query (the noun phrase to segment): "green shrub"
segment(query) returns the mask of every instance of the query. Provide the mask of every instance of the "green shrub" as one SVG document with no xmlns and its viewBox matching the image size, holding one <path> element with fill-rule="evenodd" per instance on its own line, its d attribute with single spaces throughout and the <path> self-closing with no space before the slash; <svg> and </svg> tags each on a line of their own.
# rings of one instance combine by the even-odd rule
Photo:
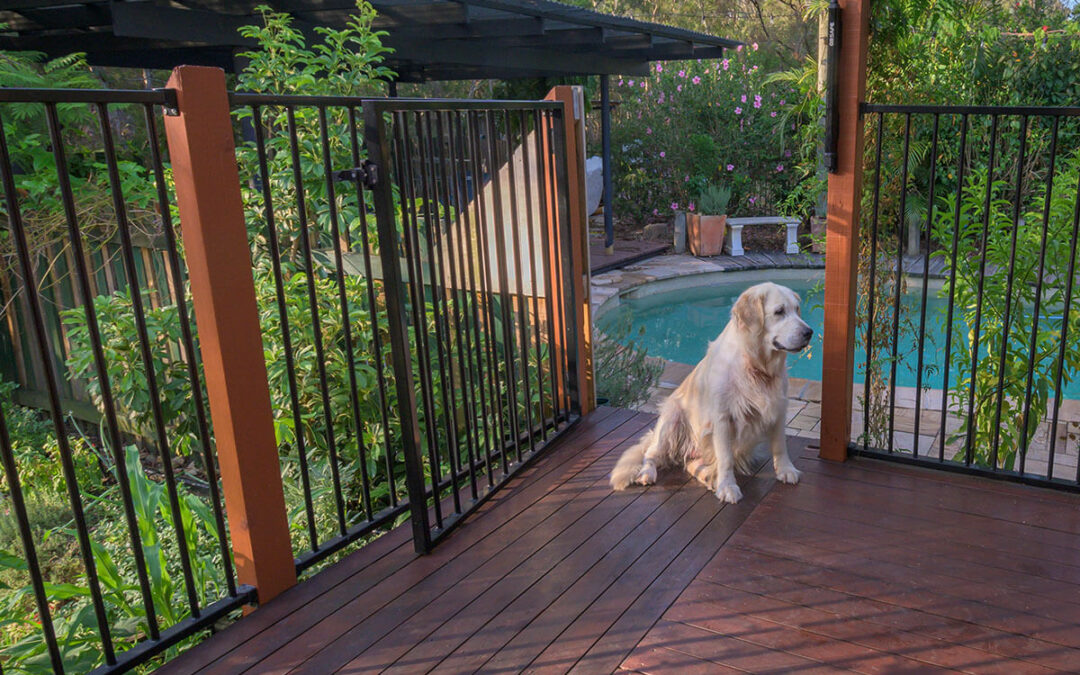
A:
<svg viewBox="0 0 1080 675">
<path fill-rule="evenodd" d="M 698 198 L 697 205 L 697 211 L 702 214 L 709 215 L 723 215 L 727 213 L 732 191 L 730 187 L 726 185 L 716 185 L 710 184 L 703 189 Z"/>
</svg>

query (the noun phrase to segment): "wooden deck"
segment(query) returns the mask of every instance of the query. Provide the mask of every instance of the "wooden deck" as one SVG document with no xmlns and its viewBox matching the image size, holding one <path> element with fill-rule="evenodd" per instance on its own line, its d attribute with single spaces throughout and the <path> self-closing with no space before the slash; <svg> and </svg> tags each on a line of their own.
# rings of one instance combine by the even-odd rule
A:
<svg viewBox="0 0 1080 675">
<path fill-rule="evenodd" d="M 291 590 L 167 665 L 161 673 L 556 672 L 604 673 L 620 670 L 648 673 L 799 672 L 904 672 L 941 670 L 1018 673 L 1080 670 L 1080 497 L 866 460 L 837 465 L 821 462 L 801 439 L 789 444 L 805 477 L 798 487 L 775 484 L 770 466 L 740 481 L 746 497 L 737 506 L 723 506 L 705 489 L 672 472 L 651 488 L 612 493 L 606 476 L 619 452 L 650 426 L 652 416 L 602 408 L 585 419 L 554 449 L 486 503 L 428 557 L 413 554 L 408 528 L 399 528 Z"/>
</svg>

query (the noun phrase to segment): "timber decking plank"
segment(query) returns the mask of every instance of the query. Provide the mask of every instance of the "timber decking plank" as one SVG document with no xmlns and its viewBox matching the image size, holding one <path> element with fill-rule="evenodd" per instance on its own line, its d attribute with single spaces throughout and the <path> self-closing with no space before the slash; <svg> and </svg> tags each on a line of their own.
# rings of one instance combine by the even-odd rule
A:
<svg viewBox="0 0 1080 675">
<path fill-rule="evenodd" d="M 598 540 L 594 535 L 615 517 L 627 517 L 632 521 L 642 519 L 665 502 L 672 495 L 657 491 L 649 499 L 630 493 L 612 493 L 607 486 L 607 468 L 611 462 L 605 461 L 597 467 L 596 480 L 582 495 L 581 504 L 589 510 L 582 514 L 568 511 L 559 531 L 540 532 L 540 528 L 523 536 L 516 555 L 500 554 L 494 565 L 485 565 L 432 600 L 430 604 L 347 664 L 340 672 L 364 672 L 383 668 L 412 670 L 420 663 L 435 664 L 480 625 L 503 610 L 515 596 L 587 542 L 591 548 Z M 637 439 L 635 434 L 607 456 L 612 458 Z"/>
<path fill-rule="evenodd" d="M 700 571 L 753 511 L 757 504 L 769 493 L 775 482 L 769 463 L 765 461 L 743 486 L 743 499 L 736 505 L 722 504 L 709 492 L 707 499 L 713 513 L 683 546 L 672 541 L 670 558 L 656 557 L 658 562 L 666 562 L 659 572 L 650 578 L 650 566 L 642 566 L 640 578 L 630 574 L 622 576 L 605 593 L 601 600 L 589 608 L 577 621 L 589 620 L 590 616 L 610 614 L 617 617 L 597 640 L 593 641 L 581 655 L 560 648 L 563 660 L 570 655 L 577 661 L 570 672 L 585 673 L 614 671 Z M 560 635 L 558 645 L 571 645 Z"/>
<path fill-rule="evenodd" d="M 605 472 L 603 482 L 599 487 L 621 501 L 630 502 L 626 508 L 614 513 L 553 565 L 541 559 L 537 565 L 524 564 L 480 596 L 457 617 L 418 645 L 387 672 L 413 672 L 412 662 L 438 663 L 434 672 L 472 672 L 484 662 L 493 651 L 510 639 L 517 630 L 604 555 L 628 536 L 640 537 L 644 540 L 661 536 L 664 530 L 696 501 L 688 492 L 680 490 L 685 480 L 673 485 L 660 485 L 637 491 L 610 493 Z M 447 627 L 452 625 L 451 635 L 445 635 Z M 651 515 L 663 506 L 658 516 Z M 556 551 L 556 556 L 565 551 Z"/>
<path fill-rule="evenodd" d="M 332 670 L 324 662 L 342 665 L 340 649 L 348 651 L 369 644 L 426 604 L 427 594 L 440 592 L 472 571 L 479 561 L 486 561 L 513 543 L 511 533 L 520 530 L 530 531 L 549 517 L 559 517 L 559 510 L 571 503 L 595 480 L 593 464 L 615 446 L 639 431 L 651 418 L 645 415 L 635 415 L 583 448 L 550 483 L 533 482 L 534 495 L 527 490 L 517 493 L 529 497 L 516 513 L 510 508 L 516 495 L 510 494 L 500 512 L 490 512 L 493 517 L 481 516 L 470 523 L 471 535 L 458 536 L 456 531 L 429 555 L 415 558 L 399 570 L 362 594 L 346 597 L 330 612 L 322 611 L 322 618 L 287 640 L 270 644 L 259 662 L 260 672 L 289 672 L 293 670 L 323 673 Z"/>
<path fill-rule="evenodd" d="M 370 544 L 352 553 L 340 562 L 321 571 L 216 635 L 200 645 L 199 650 L 189 650 L 157 671 L 166 675 L 174 673 L 192 673 L 212 665 L 215 673 L 225 665 L 215 662 L 270 629 L 280 630 L 295 621 L 296 613 L 320 607 L 319 599 L 328 593 L 336 597 L 357 590 L 345 584 L 360 582 L 360 589 L 366 589 L 415 558 L 409 527 L 399 527 Z M 515 501 L 527 507 L 530 498 L 537 495 L 536 485 L 540 479 L 579 458 L 579 444 L 587 445 L 632 418 L 634 412 L 601 406 L 555 441 L 545 462 L 534 464 L 521 471 L 505 488 L 512 495 L 504 500 L 494 496 L 479 508 L 473 519 L 504 501 Z"/>
<path fill-rule="evenodd" d="M 199 663 L 204 672 L 310 673 L 413 672 L 583 672 L 658 673 L 791 672 L 809 674 L 844 671 L 867 673 L 954 671 L 1033 674 L 1080 670 L 1080 497 L 865 459 L 837 465 L 801 450 L 805 440 L 789 439 L 789 447 L 804 473 L 801 486 L 777 486 L 767 466 L 741 482 L 746 496 L 738 506 L 726 506 L 680 471 L 667 471 L 656 486 L 612 494 L 606 476 L 618 456 L 656 418 L 611 409 L 585 419 L 473 514 L 428 556 L 413 555 L 408 528 L 399 528 L 294 589 L 211 640 L 212 652 L 191 651 L 160 672 L 194 672 L 182 664 Z"/>
</svg>

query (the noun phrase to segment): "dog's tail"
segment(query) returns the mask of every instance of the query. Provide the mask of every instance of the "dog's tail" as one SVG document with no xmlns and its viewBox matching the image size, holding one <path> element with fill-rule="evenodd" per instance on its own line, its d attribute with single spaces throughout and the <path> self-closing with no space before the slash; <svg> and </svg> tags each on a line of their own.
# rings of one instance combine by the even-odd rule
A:
<svg viewBox="0 0 1080 675">
<path fill-rule="evenodd" d="M 636 443 L 622 454 L 611 473 L 610 484 L 614 490 L 623 490 L 635 482 L 642 469 L 646 452 L 656 440 L 657 429 L 655 428 L 646 434 Z"/>
</svg>

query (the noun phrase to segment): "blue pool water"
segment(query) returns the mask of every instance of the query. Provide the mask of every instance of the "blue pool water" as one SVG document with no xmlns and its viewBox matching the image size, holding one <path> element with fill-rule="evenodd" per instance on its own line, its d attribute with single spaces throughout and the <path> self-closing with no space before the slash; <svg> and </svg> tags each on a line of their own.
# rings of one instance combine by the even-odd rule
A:
<svg viewBox="0 0 1080 675">
<path fill-rule="evenodd" d="M 744 289 L 770 277 L 758 274 L 756 278 L 712 283 L 708 285 L 621 299 L 619 305 L 599 318 L 597 328 L 609 335 L 619 335 L 621 329 L 627 333 L 624 342 L 632 340 L 646 347 L 650 355 L 693 365 L 704 356 L 708 343 L 718 335 L 729 320 L 731 307 Z M 823 317 L 821 280 L 776 278 L 776 282 L 790 287 L 802 296 L 802 316 L 815 331 L 810 347 L 802 353 L 788 355 L 789 376 L 814 380 L 821 380 L 821 348 Z M 926 339 L 924 346 L 922 387 L 938 389 L 942 387 L 947 298 L 940 298 L 932 286 L 927 292 Z M 897 386 L 916 387 L 917 343 L 901 329 L 897 377 Z M 911 310 L 908 314 L 917 330 L 922 289 L 916 286 L 900 300 Z M 968 330 L 962 321 L 956 320 L 954 330 L 953 365 L 949 379 L 952 389 L 959 376 L 955 361 L 959 357 L 954 336 L 964 336 Z M 864 377 L 865 345 L 858 343 L 855 350 L 856 382 L 861 383 Z M 1063 397 L 1080 399 L 1080 381 L 1074 380 L 1071 384 L 1063 385 Z"/>
</svg>

